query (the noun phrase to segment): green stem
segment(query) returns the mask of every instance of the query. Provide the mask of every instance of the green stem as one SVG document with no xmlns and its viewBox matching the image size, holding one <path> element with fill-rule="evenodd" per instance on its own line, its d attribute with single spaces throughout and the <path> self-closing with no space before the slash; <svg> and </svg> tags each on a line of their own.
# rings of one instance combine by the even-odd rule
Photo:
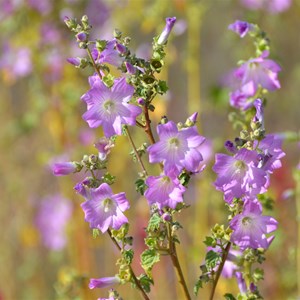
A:
<svg viewBox="0 0 300 300">
<path fill-rule="evenodd" d="M 215 279 L 213 283 L 213 287 L 210 295 L 209 300 L 212 300 L 214 298 L 214 294 L 216 289 L 217 284 L 224 266 L 226 260 L 231 246 L 231 244 L 229 241 L 224 251 L 222 256 L 222 260 L 220 265 L 217 271 Z"/>
<path fill-rule="evenodd" d="M 129 265 L 128 265 L 130 272 L 131 277 L 132 277 L 135 284 L 139 290 L 142 296 L 145 300 L 150 300 L 150 299 L 142 287 L 133 270 L 131 266 Z M 108 230 L 108 234 L 113 242 L 120 252 L 122 251 L 122 249 L 118 243 L 112 235 L 112 234 L 109 228 Z"/>
<path fill-rule="evenodd" d="M 296 182 L 295 192 L 295 196 L 297 215 L 297 275 L 298 273 L 297 280 L 297 285 L 298 295 L 300 295 L 300 170 L 296 170 L 295 180 Z"/>
<path fill-rule="evenodd" d="M 92 56 L 90 49 L 87 47 L 86 49 L 89 57 L 95 70 L 97 73 L 100 79 L 102 79 L 102 76 L 97 66 L 96 65 L 95 61 Z"/>
<path fill-rule="evenodd" d="M 128 128 L 126 127 L 128 126 L 124 126 L 126 133 L 129 139 L 130 143 L 133 148 L 135 155 L 145 175 L 147 176 L 148 174 L 142 161 L 140 155 L 139 155 L 135 145 Z"/>
<path fill-rule="evenodd" d="M 169 223 L 167 227 L 167 228 L 169 240 L 169 254 L 171 258 L 173 265 L 176 271 L 179 283 L 181 286 L 183 290 L 185 297 L 185 299 L 190 300 L 191 300 L 191 297 L 188 290 L 182 270 L 180 264 L 177 254 L 176 247 L 176 245 L 173 239 L 171 231 L 171 227 Z"/>
</svg>

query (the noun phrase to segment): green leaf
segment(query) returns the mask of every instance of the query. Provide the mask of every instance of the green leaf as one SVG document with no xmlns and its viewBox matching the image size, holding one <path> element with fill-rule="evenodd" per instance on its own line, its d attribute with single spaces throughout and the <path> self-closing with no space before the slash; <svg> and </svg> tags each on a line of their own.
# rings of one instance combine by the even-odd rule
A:
<svg viewBox="0 0 300 300">
<path fill-rule="evenodd" d="M 103 177 L 103 181 L 108 184 L 111 185 L 115 182 L 116 177 L 110 174 L 111 173 L 106 173 Z"/>
<path fill-rule="evenodd" d="M 155 263 L 159 262 L 160 260 L 160 254 L 154 249 L 146 249 L 141 255 L 141 262 L 143 269 L 147 272 L 151 271 Z"/>
<path fill-rule="evenodd" d="M 259 268 L 256 268 L 253 273 L 254 284 L 255 282 L 256 284 L 259 280 L 263 280 L 264 278 L 264 270 Z"/>
<path fill-rule="evenodd" d="M 160 216 L 156 213 L 154 213 L 151 217 L 148 224 L 147 230 L 150 231 L 154 231 L 158 229 L 159 229 L 160 225 L 160 224 L 162 221 Z"/>
<path fill-rule="evenodd" d="M 126 249 L 123 253 L 123 257 L 127 264 L 128 265 L 130 265 L 132 262 L 134 255 L 134 251 L 131 249 L 127 250 Z"/>
<path fill-rule="evenodd" d="M 206 254 L 205 261 L 207 266 L 211 269 L 215 268 L 220 261 L 221 259 L 220 254 L 212 250 L 211 250 Z"/>
<path fill-rule="evenodd" d="M 110 88 L 111 87 L 113 86 L 114 82 L 114 76 L 109 73 L 110 74 L 106 74 L 108 75 L 102 77 L 102 80 L 105 85 Z"/>
<path fill-rule="evenodd" d="M 146 274 L 142 274 L 142 275 L 138 277 L 138 281 L 139 280 L 142 287 L 146 293 L 149 293 L 151 289 L 151 284 L 153 285 L 154 283 L 152 279 L 148 276 Z"/>
<path fill-rule="evenodd" d="M 214 248 L 215 244 L 215 239 L 209 236 L 206 236 L 205 240 L 203 241 L 205 245 L 209 246 L 213 246 Z"/>
<path fill-rule="evenodd" d="M 161 95 L 166 93 L 168 90 L 169 89 L 167 85 L 166 81 L 159 80 L 157 87 L 157 93 L 161 94 Z"/>
<path fill-rule="evenodd" d="M 232 294 L 228 293 L 227 292 L 224 296 L 225 299 L 228 300 L 236 300 L 236 299 Z"/>
<path fill-rule="evenodd" d="M 145 190 L 147 189 L 147 185 L 145 184 L 145 180 L 141 179 L 137 179 L 135 182 L 136 187 L 136 191 L 140 193 L 142 195 L 144 195 Z"/>
<path fill-rule="evenodd" d="M 199 290 L 199 289 L 203 287 L 202 281 L 199 279 L 196 283 L 193 290 L 195 295 L 197 295 Z"/>
</svg>

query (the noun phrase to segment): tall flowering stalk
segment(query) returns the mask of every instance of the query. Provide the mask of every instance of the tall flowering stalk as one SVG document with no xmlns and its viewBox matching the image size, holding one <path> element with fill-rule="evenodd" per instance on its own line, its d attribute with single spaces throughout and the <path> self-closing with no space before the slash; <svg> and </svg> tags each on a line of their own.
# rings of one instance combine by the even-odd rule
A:
<svg viewBox="0 0 300 300">
<path fill-rule="evenodd" d="M 270 185 L 270 174 L 281 165 L 280 159 L 285 155 L 281 148 L 281 140 L 278 136 L 266 133 L 264 122 L 264 108 L 267 101 L 265 97 L 268 91 L 273 91 L 281 87 L 277 75 L 280 70 L 279 65 L 272 60 L 267 58 L 269 54 L 269 41 L 257 26 L 243 21 L 237 21 L 229 26 L 229 29 L 235 32 L 242 38 L 249 34 L 253 39 L 256 49 L 256 56 L 242 63 L 233 73 L 236 82 L 234 86 L 235 90 L 230 93 L 230 105 L 239 110 L 240 115 L 236 117 L 243 126 L 239 136 L 233 141 L 226 141 L 225 146 L 229 154 L 218 153 L 215 157 L 215 164 L 212 170 L 218 175 L 215 184 L 216 189 L 222 192 L 226 205 L 229 210 L 229 223 L 228 227 L 217 225 L 212 229 L 212 235 L 206 238 L 205 243 L 211 249 L 207 252 L 205 263 L 201 267 L 202 273 L 195 287 L 195 293 L 205 282 L 212 282 L 212 289 L 209 299 L 213 299 L 219 278 L 223 271 L 226 263 L 230 258 L 230 251 L 239 251 L 239 259 L 232 262 L 234 266 L 229 274 L 236 277 L 240 291 L 237 299 L 262 299 L 257 286 L 258 281 L 263 279 L 263 269 L 256 267 L 256 263 L 262 263 L 264 255 L 274 238 L 272 234 L 277 228 L 278 223 L 274 218 L 263 214 L 263 207 L 269 206 L 268 199 L 265 195 Z M 226 294 L 226 299 L 236 299 L 232 294 Z"/>
<path fill-rule="evenodd" d="M 143 299 L 149 299 L 149 293 L 154 282 L 152 271 L 154 265 L 160 261 L 161 254 L 169 256 L 174 268 L 185 299 L 192 299 L 177 253 L 178 231 L 183 226 L 176 220 L 180 211 L 187 208 L 183 198 L 193 176 L 204 170 L 203 157 L 205 138 L 198 133 L 196 112 L 178 124 L 164 116 L 156 127 L 158 139 L 154 137 L 151 119 L 151 115 L 155 110 L 155 97 L 166 93 L 168 89 L 167 83 L 157 77 L 164 65 L 165 51 L 169 38 L 176 21 L 175 17 L 166 19 L 165 29 L 153 40 L 153 53 L 149 60 L 138 58 L 129 48 L 130 39 L 116 29 L 111 40 L 90 40 L 91 27 L 87 16 L 83 16 L 80 23 L 73 19 L 65 18 L 65 23 L 74 34 L 80 48 L 87 51 L 87 57 L 79 58 L 69 58 L 68 62 L 78 68 L 92 67 L 93 72 L 89 78 L 89 90 L 80 98 L 86 105 L 86 111 L 82 116 L 91 128 L 102 127 L 104 135 L 95 144 L 98 154 L 84 155 L 81 161 L 60 163 L 53 166 L 53 173 L 58 176 L 79 172 L 86 174 L 86 178 L 76 184 L 74 190 L 86 200 L 81 204 L 85 218 L 96 237 L 106 232 L 121 254 L 118 260 L 119 272 L 113 276 L 90 279 L 89 287 L 93 289 L 128 283 L 138 289 Z M 272 91 L 280 87 L 277 75 L 281 68 L 269 58 L 269 45 L 257 26 L 246 22 L 237 21 L 229 27 L 241 36 L 253 35 L 257 49 L 256 57 L 244 62 L 234 73 L 237 83 L 230 96 L 230 104 L 239 109 L 244 120 L 243 129 L 234 142 L 228 141 L 224 144 L 230 154 L 217 154 L 213 169 L 217 175 L 215 187 L 224 194 L 224 199 L 229 211 L 229 223 L 227 227 L 216 224 L 212 230 L 212 236 L 206 238 L 205 243 L 209 248 L 205 261 L 201 268 L 203 273 L 196 284 L 195 293 L 206 282 L 212 282 L 212 291 L 209 299 L 213 299 L 220 275 L 235 276 L 241 289 L 242 299 L 259 299 L 260 295 L 257 288 L 257 281 L 262 278 L 262 269 L 252 270 L 252 265 L 263 260 L 264 251 L 268 248 L 274 237 L 272 233 L 277 227 L 277 220 L 263 214 L 264 195 L 270 184 L 270 174 L 281 165 L 280 160 L 284 155 L 281 149 L 281 141 L 274 135 L 266 135 L 264 124 L 264 97 L 266 90 Z M 132 266 L 134 257 L 133 238 L 128 235 L 129 227 L 134 221 L 126 218 L 126 212 L 130 207 L 130 199 L 114 185 L 118 180 L 108 170 L 109 155 L 121 135 L 126 135 L 132 148 L 131 157 L 139 164 L 140 170 L 135 185 L 138 192 L 145 197 L 149 206 L 149 221 L 146 228 L 145 249 L 139 259 L 145 273 L 137 275 Z M 131 133 L 135 129 L 145 134 L 145 139 L 142 145 L 137 145 Z M 146 159 L 152 164 L 158 164 L 161 171 L 157 174 L 152 174 L 152 169 L 147 170 L 144 163 Z M 109 299 L 121 299 L 116 290 L 110 290 Z M 231 295 L 228 299 L 236 299 Z"/>
</svg>

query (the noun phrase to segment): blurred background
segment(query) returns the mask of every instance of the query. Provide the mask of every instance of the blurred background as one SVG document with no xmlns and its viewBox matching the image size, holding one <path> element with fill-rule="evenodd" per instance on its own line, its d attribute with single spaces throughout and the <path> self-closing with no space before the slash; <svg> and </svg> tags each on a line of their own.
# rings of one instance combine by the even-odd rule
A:
<svg viewBox="0 0 300 300">
<path fill-rule="evenodd" d="M 266 128 L 268 133 L 298 133 L 300 126 L 299 84 L 300 80 L 300 1 L 258 0 L 79 0 L 0 0 L 0 123 L 0 187 L 1 205 L 0 214 L 1 226 L 0 253 L 0 300 L 36 299 L 95 299 L 107 296 L 107 289 L 88 290 L 89 278 L 112 276 L 117 273 L 116 260 L 119 255 L 106 235 L 94 239 L 80 207 L 81 199 L 73 189 L 80 176 L 56 177 L 52 175 L 49 165 L 54 161 L 80 160 L 84 154 L 96 153 L 93 143 L 102 136 L 101 129 L 91 130 L 81 116 L 86 108 L 80 98 L 89 88 L 87 79 L 92 70 L 78 70 L 66 62 L 66 58 L 83 55 L 76 47 L 76 41 L 63 23 L 64 16 L 80 18 L 83 14 L 87 14 L 93 27 L 93 38 L 111 39 L 114 27 L 132 38 L 131 49 L 141 57 L 148 57 L 151 49 L 152 38 L 164 28 L 166 17 L 177 16 L 177 22 L 167 47 L 167 63 L 160 77 L 167 81 L 170 89 L 166 97 L 156 100 L 156 110 L 152 117 L 154 125 L 164 115 L 177 122 L 184 121 L 193 111 L 200 111 L 198 127 L 202 135 L 209 138 L 206 170 L 195 178 L 185 198 L 192 207 L 181 212 L 179 219 L 184 228 L 180 233 L 181 245 L 177 248 L 191 290 L 199 275 L 206 249 L 202 242 L 213 224 L 226 222 L 226 211 L 221 193 L 214 190 L 212 183 L 216 177 L 211 170 L 215 153 L 223 151 L 223 141 L 235 138 L 238 134 L 228 121 L 229 105 L 228 91 L 223 85 L 226 76 L 239 60 L 250 58 L 254 50 L 249 38 L 242 39 L 226 28 L 237 19 L 259 24 L 271 39 L 271 57 L 281 65 L 282 71 L 279 76 L 282 88 L 268 95 L 268 106 L 266 110 Z M 299 146 L 296 141 L 284 142 L 284 150 L 287 154 L 283 161 L 283 167 L 273 174 L 270 194 L 275 201 L 274 210 L 267 212 L 279 220 L 279 228 L 264 265 L 266 279 L 260 288 L 266 299 L 297 299 L 297 239 L 300 213 L 293 190 L 297 186 L 292 174 L 299 161 Z M 130 150 L 127 140 L 121 137 L 112 152 L 108 170 L 118 178 L 113 188 L 115 193 L 125 191 L 132 207 L 127 215 L 131 221 L 131 233 L 135 236 L 134 245 L 136 256 L 133 268 L 139 273 L 138 255 L 144 250 L 143 239 L 149 211 L 146 200 L 138 196 L 133 183 L 139 169 L 127 154 Z M 162 258 L 162 268 L 154 267 L 155 286 L 150 295 L 151 299 L 182 299 L 181 292 L 174 288 L 174 274 L 168 258 Z M 225 292 L 237 293 L 236 281 L 221 279 L 217 289 L 216 299 L 221 299 Z M 128 286 L 116 287 L 124 299 L 139 299 L 139 294 Z M 199 299 L 207 299 L 208 285 L 200 293 Z M 275 6 L 268 6 L 266 2 L 272 2 Z M 136 137 L 142 142 L 144 137 Z"/>
</svg>

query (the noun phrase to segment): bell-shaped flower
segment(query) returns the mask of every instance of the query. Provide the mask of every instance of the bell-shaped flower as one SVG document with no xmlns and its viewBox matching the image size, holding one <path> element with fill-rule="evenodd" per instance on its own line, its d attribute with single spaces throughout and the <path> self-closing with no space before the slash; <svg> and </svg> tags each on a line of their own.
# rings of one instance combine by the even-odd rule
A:
<svg viewBox="0 0 300 300">
<path fill-rule="evenodd" d="M 179 130 L 174 122 L 170 121 L 165 124 L 158 125 L 157 130 L 160 140 L 156 143 L 148 147 L 149 157 L 150 163 L 164 163 L 164 171 L 166 175 L 173 171 L 177 176 L 183 169 L 195 173 L 200 171 L 200 163 L 203 159 L 199 149 L 200 145 L 204 142 L 205 138 L 199 135 L 195 126 Z"/>
<path fill-rule="evenodd" d="M 228 26 L 228 28 L 236 33 L 242 38 L 247 35 L 248 32 L 252 30 L 253 30 L 254 25 L 247 22 L 238 20 Z"/>
<path fill-rule="evenodd" d="M 122 213 L 129 208 L 129 203 L 126 197 L 124 192 L 116 194 L 113 193 L 109 185 L 103 182 L 98 188 L 94 189 L 90 189 L 88 196 L 88 200 L 81 204 L 83 210 L 85 215 L 85 221 L 89 222 L 91 228 L 98 229 L 102 231 L 102 233 L 106 232 L 109 227 L 114 229 L 118 229 L 124 224 L 129 222 L 126 216 Z"/>
<path fill-rule="evenodd" d="M 266 236 L 268 234 L 276 230 L 278 222 L 272 217 L 262 215 L 262 209 L 261 205 L 257 199 L 247 199 L 244 204 L 244 208 L 242 213 L 235 216 L 230 222 L 230 226 L 233 231 L 231 237 L 231 241 L 235 244 L 239 246 L 241 250 L 245 250 L 247 248 L 252 248 L 254 249 L 261 248 L 268 249 L 270 242 Z"/>
<path fill-rule="evenodd" d="M 92 76 L 89 80 L 92 87 L 87 93 L 82 96 L 82 100 L 87 103 L 87 111 L 83 115 L 83 119 L 88 123 L 91 128 L 102 126 L 106 137 L 110 137 L 114 135 L 122 135 L 122 124 L 135 126 L 136 118 L 142 111 L 141 107 L 127 103 L 131 99 L 135 89 L 130 85 L 126 83 L 126 79 L 122 78 L 116 79 L 112 88 L 108 88 L 99 78 Z"/>
</svg>

